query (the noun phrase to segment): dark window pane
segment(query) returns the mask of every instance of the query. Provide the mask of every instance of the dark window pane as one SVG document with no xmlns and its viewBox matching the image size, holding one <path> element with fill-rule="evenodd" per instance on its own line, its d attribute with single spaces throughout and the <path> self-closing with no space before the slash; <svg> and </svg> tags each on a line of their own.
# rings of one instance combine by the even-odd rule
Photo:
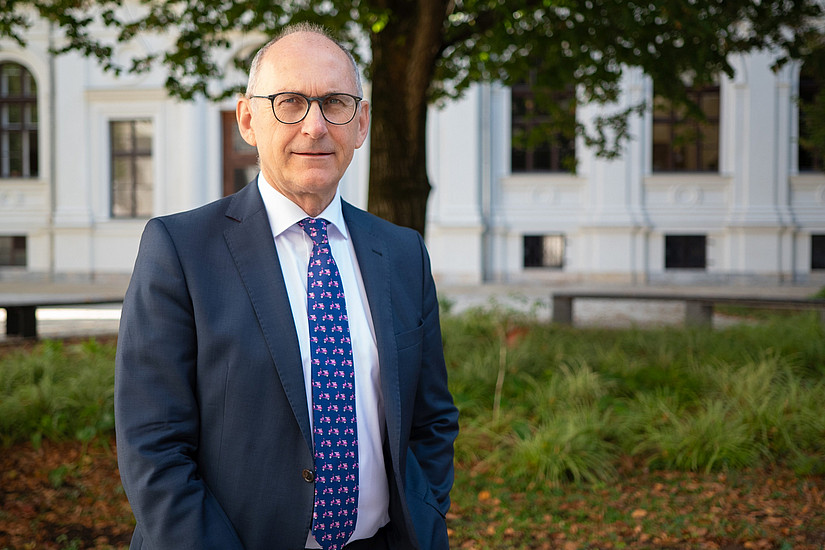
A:
<svg viewBox="0 0 825 550">
<path fill-rule="evenodd" d="M 9 132 L 8 135 L 7 147 L 8 165 L 8 176 L 17 178 L 23 177 L 23 135 L 18 132 Z"/>
<path fill-rule="evenodd" d="M 523 259 L 523 264 L 525 268 L 541 267 L 548 268 L 562 268 L 564 264 L 565 244 L 564 235 L 557 234 L 555 235 L 525 235 L 523 239 L 524 254 Z"/>
<path fill-rule="evenodd" d="M 5 105 L 4 122 L 7 128 L 18 128 L 22 125 L 23 119 L 23 105 L 19 103 L 14 103 L 6 106 Z"/>
<path fill-rule="evenodd" d="M 817 235 L 812 235 L 811 240 L 811 269 L 817 269 L 815 270 L 825 269 L 825 234 L 821 234 Z"/>
<path fill-rule="evenodd" d="M 27 264 L 27 240 L 25 236 L 0 236 L 0 266 L 18 266 L 25 267 Z"/>
<path fill-rule="evenodd" d="M 809 121 L 808 111 L 822 89 L 822 76 L 815 74 L 810 67 L 804 64 L 800 75 L 799 90 L 799 129 L 798 166 L 799 172 L 815 172 L 825 170 L 825 163 L 823 163 L 823 151 L 817 149 L 816 145 L 810 142 L 809 139 L 814 129 Z"/>
<path fill-rule="evenodd" d="M 524 267 L 540 267 L 542 264 L 542 256 L 543 252 L 542 245 L 542 240 L 541 236 L 524 236 L 523 243 L 524 241 Z"/>
<path fill-rule="evenodd" d="M 654 98 L 653 121 L 653 158 L 652 167 L 653 171 L 718 171 L 719 127 L 719 86 L 690 90 L 689 95 L 701 109 L 705 119 L 701 120 L 689 117 L 686 108 L 658 96 Z"/>
<path fill-rule="evenodd" d="M 39 172 L 38 136 L 37 131 L 29 131 L 29 159 L 28 157 L 30 176 L 35 177 Z"/>
<path fill-rule="evenodd" d="M 665 238 L 665 269 L 679 268 L 702 269 L 706 268 L 706 235 L 667 235 Z"/>
<path fill-rule="evenodd" d="M 513 172 L 519 172 L 526 171 L 526 152 L 522 149 L 518 149 L 514 147 L 511 152 L 511 168 Z"/>
<path fill-rule="evenodd" d="M 11 63 L 0 65 L 0 96 L 5 97 L 20 97 L 23 93 L 22 78 L 23 67 L 17 64 Z"/>
<path fill-rule="evenodd" d="M 575 109 L 575 94 L 572 88 L 564 91 L 546 90 L 532 86 L 536 77 L 531 77 L 530 81 L 514 85 L 511 90 L 511 171 L 516 172 L 548 172 L 568 171 L 575 166 L 575 137 L 572 130 L 558 130 L 559 125 L 566 128 L 567 119 L 573 120 Z"/>
</svg>

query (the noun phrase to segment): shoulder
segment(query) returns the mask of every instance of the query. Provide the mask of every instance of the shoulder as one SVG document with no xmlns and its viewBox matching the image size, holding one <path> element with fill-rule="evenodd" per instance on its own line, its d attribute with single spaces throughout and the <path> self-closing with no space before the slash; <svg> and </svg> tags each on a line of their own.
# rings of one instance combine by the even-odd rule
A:
<svg viewBox="0 0 825 550">
<path fill-rule="evenodd" d="M 188 210 L 158 217 L 151 220 L 149 225 L 156 224 L 164 226 L 169 232 L 191 231 L 205 233 L 212 229 L 222 228 L 228 223 L 233 225 L 263 209 L 263 203 L 256 186 L 254 182 L 234 194 L 216 200 L 204 205 Z"/>
</svg>

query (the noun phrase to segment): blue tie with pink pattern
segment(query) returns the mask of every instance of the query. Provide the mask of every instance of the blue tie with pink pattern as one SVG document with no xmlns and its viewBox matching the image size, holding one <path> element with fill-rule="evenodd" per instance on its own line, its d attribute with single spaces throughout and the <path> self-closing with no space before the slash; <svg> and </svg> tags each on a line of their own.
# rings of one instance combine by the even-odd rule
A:
<svg viewBox="0 0 825 550">
<path fill-rule="evenodd" d="M 326 550 L 337 550 L 343 547 L 354 531 L 357 514 L 358 492 L 358 458 L 353 358 L 344 292 L 337 266 L 332 256 L 327 235 L 327 220 L 306 218 L 298 224 L 314 241 L 307 274 L 307 305 L 309 324 L 311 359 L 314 454 L 316 474 L 315 485 L 315 501 L 312 530 L 314 538 Z"/>
</svg>

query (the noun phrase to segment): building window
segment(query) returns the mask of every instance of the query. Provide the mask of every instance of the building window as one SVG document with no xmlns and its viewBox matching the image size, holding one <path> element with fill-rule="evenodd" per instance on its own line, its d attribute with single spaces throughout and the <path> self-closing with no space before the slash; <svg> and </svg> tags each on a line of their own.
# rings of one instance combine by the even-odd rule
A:
<svg viewBox="0 0 825 550">
<path fill-rule="evenodd" d="M 825 269 L 825 234 L 820 234 L 811 236 L 811 270 L 821 270 Z"/>
<path fill-rule="evenodd" d="M 665 269 L 702 269 L 706 268 L 706 235 L 667 235 L 665 238 Z"/>
<path fill-rule="evenodd" d="M 0 63 L 0 178 L 34 178 L 38 176 L 38 135 L 37 88 L 33 77 L 27 69 L 17 63 Z"/>
<path fill-rule="evenodd" d="M 0 236 L 0 266 L 4 267 L 15 266 L 20 266 L 25 267 L 27 264 L 27 240 L 25 236 Z"/>
<path fill-rule="evenodd" d="M 110 121 L 111 153 L 111 212 L 113 217 L 124 218 L 132 218 L 151 217 L 153 210 L 153 171 L 152 142 L 153 128 L 151 120 Z"/>
<path fill-rule="evenodd" d="M 539 267 L 560 269 L 564 267 L 565 245 L 565 240 L 564 235 L 558 234 L 553 235 L 526 235 L 523 237 L 524 247 L 524 268 L 531 268 Z"/>
<path fill-rule="evenodd" d="M 223 145 L 223 192 L 225 196 L 237 192 L 253 179 L 258 174 L 258 160 L 257 149 L 244 141 L 239 132 L 235 111 L 225 111 L 221 113 L 222 121 Z"/>
<path fill-rule="evenodd" d="M 816 109 L 822 114 L 825 110 L 825 94 L 822 90 L 820 77 L 806 65 L 801 70 L 799 88 L 799 131 L 798 172 L 815 172 L 825 170 L 825 163 L 823 163 L 823 144 L 818 144 L 813 140 L 816 129 L 815 113 Z M 819 128 L 820 137 L 823 133 Z M 824 115 L 820 114 L 820 118 Z"/>
<path fill-rule="evenodd" d="M 686 171 L 703 172 L 718 171 L 719 149 L 720 94 L 718 85 L 688 91 L 688 97 L 697 104 L 704 116 L 704 120 L 689 115 L 687 107 L 676 105 L 669 100 L 658 96 L 654 97 L 653 122 L 653 161 L 652 168 L 654 172 L 675 171 Z"/>
<path fill-rule="evenodd" d="M 511 134 L 512 138 L 511 151 L 511 168 L 513 172 L 569 172 L 575 170 L 575 93 L 573 89 L 540 93 L 531 83 L 527 82 L 514 85 L 511 90 Z"/>
</svg>

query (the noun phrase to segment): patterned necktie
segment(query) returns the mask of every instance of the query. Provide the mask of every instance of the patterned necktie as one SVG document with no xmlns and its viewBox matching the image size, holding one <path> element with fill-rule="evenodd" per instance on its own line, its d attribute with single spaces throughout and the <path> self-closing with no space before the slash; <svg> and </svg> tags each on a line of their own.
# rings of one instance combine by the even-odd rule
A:
<svg viewBox="0 0 825 550">
<path fill-rule="evenodd" d="M 317 542 L 326 550 L 337 550 L 343 547 L 354 530 L 357 516 L 358 488 L 358 458 L 355 404 L 354 373 L 350 335 L 343 288 L 336 264 L 332 256 L 327 235 L 327 220 L 306 218 L 298 224 L 309 235 L 313 242 L 307 277 L 307 306 L 309 325 L 311 354 L 313 429 L 316 477 L 315 484 L 315 502 L 312 531 Z"/>
</svg>

